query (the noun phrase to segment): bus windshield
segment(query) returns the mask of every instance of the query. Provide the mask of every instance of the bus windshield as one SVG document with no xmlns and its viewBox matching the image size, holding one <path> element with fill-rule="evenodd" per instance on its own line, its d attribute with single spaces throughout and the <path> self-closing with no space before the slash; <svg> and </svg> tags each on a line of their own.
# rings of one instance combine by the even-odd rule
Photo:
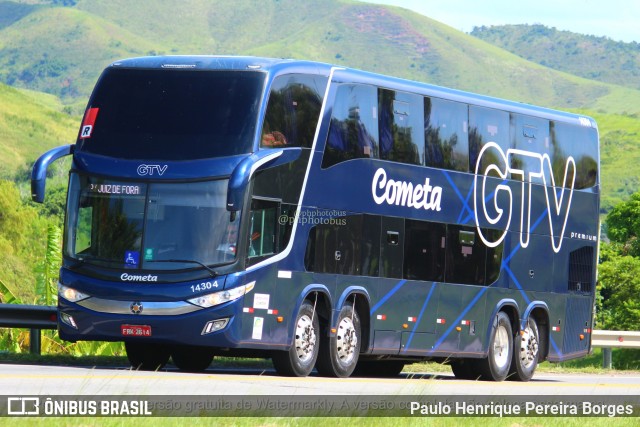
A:
<svg viewBox="0 0 640 427">
<path fill-rule="evenodd" d="M 190 160 L 243 154 L 251 152 L 265 77 L 264 73 L 257 72 L 176 70 L 172 69 L 122 69 L 110 67 L 104 72 L 91 98 L 78 140 L 77 149 L 89 153 L 127 159 Z"/>
<path fill-rule="evenodd" d="M 228 180 L 219 180 L 191 183 L 131 183 L 86 176 L 73 173 L 70 179 L 65 251 L 67 257 L 88 263 L 113 268 L 156 270 L 175 270 L 197 268 L 228 263 L 235 261 L 239 215 L 232 222 L 225 206 Z"/>
</svg>

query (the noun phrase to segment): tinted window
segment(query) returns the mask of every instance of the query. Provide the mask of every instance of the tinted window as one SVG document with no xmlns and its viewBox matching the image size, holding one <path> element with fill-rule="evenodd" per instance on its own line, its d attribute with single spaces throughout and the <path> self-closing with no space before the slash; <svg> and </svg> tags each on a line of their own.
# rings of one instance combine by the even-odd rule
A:
<svg viewBox="0 0 640 427">
<path fill-rule="evenodd" d="M 486 246 L 481 241 L 474 228 L 470 227 L 449 225 L 447 229 L 446 270 L 445 280 L 450 283 L 473 284 L 481 285 L 485 283 Z"/>
<path fill-rule="evenodd" d="M 322 167 L 326 168 L 343 161 L 358 158 L 369 158 L 378 156 L 378 130 L 376 89 L 370 86 L 356 85 L 340 85 L 338 89 L 333 107 L 331 123 L 323 160 Z"/>
<path fill-rule="evenodd" d="M 381 224 L 380 247 L 381 250 L 380 259 L 380 276 L 391 278 L 403 278 L 403 268 L 404 234 L 405 222 L 404 218 L 394 217 L 381 217 Z"/>
<path fill-rule="evenodd" d="M 250 215 L 249 243 L 248 258 L 257 258 L 275 254 L 277 247 L 277 224 L 276 219 L 278 212 L 278 203 L 273 201 L 254 199 L 252 203 Z"/>
<path fill-rule="evenodd" d="M 503 250 L 503 243 L 501 243 L 495 247 L 486 247 L 487 254 L 486 261 L 485 284 L 490 285 L 498 280 L 502 266 Z M 488 241 L 497 241 L 502 232 L 499 230 L 482 228 L 481 231 Z"/>
<path fill-rule="evenodd" d="M 299 75 L 285 75 L 275 78 L 271 91 L 262 131 L 261 146 L 266 147 L 289 146 L 311 147 L 315 133 L 322 103 L 322 99 L 327 79 L 319 76 Z"/>
<path fill-rule="evenodd" d="M 532 153 L 527 155 L 514 153 L 510 157 L 512 173 L 511 179 L 529 181 L 539 184 L 545 183 L 541 178 L 536 177 L 535 174 L 544 173 L 546 182 L 550 184 L 549 168 L 545 165 L 541 165 L 540 155 L 550 152 L 549 121 L 544 119 L 511 113 L 511 133 L 512 143 L 516 149 Z M 514 170 L 523 171 L 521 172 L 515 172 Z"/>
<path fill-rule="evenodd" d="M 468 113 L 466 104 L 434 98 L 424 98 L 424 122 L 426 145 L 426 166 L 468 172 L 469 157 L 468 136 Z"/>
<path fill-rule="evenodd" d="M 310 231 L 305 258 L 305 266 L 308 271 L 349 275 L 377 276 L 379 269 L 379 259 L 380 249 L 379 244 L 380 218 L 366 215 L 352 215 L 343 217 L 333 218 L 325 223 L 313 227 Z"/>
<path fill-rule="evenodd" d="M 509 135 L 510 127 L 509 122 L 510 118 L 508 112 L 475 106 L 469 106 L 469 120 L 470 124 L 469 133 L 469 153 L 470 171 L 475 172 L 477 168 L 479 174 L 483 174 L 487 167 L 491 164 L 496 164 L 503 172 L 507 167 L 502 160 L 500 160 L 496 152 L 491 150 L 485 152 L 482 159 L 481 164 L 477 165 L 479 154 L 485 144 L 492 142 L 496 143 L 502 150 L 505 155 L 510 145 Z M 494 172 L 489 174 L 496 176 Z"/>
<path fill-rule="evenodd" d="M 446 226 L 443 224 L 411 220 L 406 220 L 406 226 L 404 252 L 404 278 L 411 280 L 443 281 L 445 268 L 445 248 Z"/>
<path fill-rule="evenodd" d="M 74 174 L 70 178 L 65 244 L 65 256 L 108 267 L 138 269 L 169 270 L 198 268 L 199 263 L 210 265 L 228 263 L 235 259 L 239 220 L 232 221 L 225 205 L 228 180 L 181 183 L 156 183 L 146 184 L 116 181 Z"/>
<path fill-rule="evenodd" d="M 382 89 L 378 90 L 379 113 L 380 159 L 419 165 L 423 163 L 424 153 L 423 110 L 422 96 Z"/>
<path fill-rule="evenodd" d="M 597 132 L 593 129 L 589 127 L 572 125 L 564 123 L 551 122 L 550 134 L 551 138 L 552 149 L 550 154 L 554 178 L 556 186 L 561 186 L 564 182 L 565 169 L 568 156 L 572 156 L 575 160 L 577 172 L 575 184 L 575 188 L 579 189 L 592 187 L 597 183 L 598 163 L 598 147 Z M 567 187 L 571 182 L 571 174 L 568 174 Z"/>
<path fill-rule="evenodd" d="M 94 92 L 84 123 L 91 122 L 93 126 L 88 138 L 84 130 L 78 142 L 80 150 L 102 155 L 134 159 L 185 160 L 225 156 L 251 152 L 256 127 L 257 115 L 265 75 L 259 72 L 127 69 L 110 68 L 105 71 Z"/>
</svg>

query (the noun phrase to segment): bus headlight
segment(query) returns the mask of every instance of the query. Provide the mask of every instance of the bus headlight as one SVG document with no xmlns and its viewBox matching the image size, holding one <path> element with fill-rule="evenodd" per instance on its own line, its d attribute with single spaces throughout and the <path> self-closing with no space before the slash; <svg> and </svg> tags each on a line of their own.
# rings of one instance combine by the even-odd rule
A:
<svg viewBox="0 0 640 427">
<path fill-rule="evenodd" d="M 63 298 L 71 302 L 77 302 L 86 299 L 90 297 L 90 295 L 84 293 L 74 289 L 58 283 L 58 295 Z"/>
<path fill-rule="evenodd" d="M 253 289 L 255 285 L 255 280 L 245 285 L 209 294 L 203 295 L 192 299 L 186 300 L 189 302 L 200 307 L 207 308 L 238 299 Z"/>
</svg>

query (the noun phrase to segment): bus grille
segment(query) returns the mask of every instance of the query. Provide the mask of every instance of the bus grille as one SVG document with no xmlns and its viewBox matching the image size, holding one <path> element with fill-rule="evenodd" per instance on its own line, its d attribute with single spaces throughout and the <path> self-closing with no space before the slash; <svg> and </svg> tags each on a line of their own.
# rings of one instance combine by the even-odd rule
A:
<svg viewBox="0 0 640 427">
<path fill-rule="evenodd" d="M 594 269 L 594 248 L 590 246 L 586 246 L 569 253 L 569 271 L 568 290 L 572 291 L 589 293 L 593 291 Z"/>
</svg>

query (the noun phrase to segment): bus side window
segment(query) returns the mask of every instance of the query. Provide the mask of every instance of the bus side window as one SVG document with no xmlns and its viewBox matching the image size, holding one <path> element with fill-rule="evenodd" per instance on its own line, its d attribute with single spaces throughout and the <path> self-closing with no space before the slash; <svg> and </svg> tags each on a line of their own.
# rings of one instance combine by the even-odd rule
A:
<svg viewBox="0 0 640 427">
<path fill-rule="evenodd" d="M 404 278 L 410 280 L 439 281 L 443 281 L 445 266 L 445 244 L 446 228 L 445 224 L 414 220 L 406 220 L 405 225 L 404 266 Z"/>
<path fill-rule="evenodd" d="M 597 133 L 594 128 L 557 122 L 551 122 L 550 127 L 551 148 L 549 152 L 554 179 L 556 186 L 571 186 L 572 174 L 568 173 L 565 183 L 565 173 L 569 156 L 573 157 L 576 166 L 575 189 L 589 188 L 595 186 L 597 181 L 598 159 L 598 144 Z M 546 183 L 551 186 L 551 181 Z"/>
<path fill-rule="evenodd" d="M 378 158 L 378 129 L 376 91 L 373 87 L 361 85 L 341 85 L 338 89 L 333 107 L 330 127 L 323 157 L 322 168 L 327 168 L 344 161 L 360 158 Z"/>
<path fill-rule="evenodd" d="M 543 184 L 545 180 L 537 175 L 543 172 L 546 176 L 547 185 L 551 185 L 549 172 L 546 165 L 541 165 L 540 157 L 544 154 L 550 152 L 549 124 L 548 120 L 519 114 L 511 113 L 511 138 L 516 149 L 529 154 L 514 154 L 510 156 L 511 179 L 539 184 Z"/>
<path fill-rule="evenodd" d="M 278 216 L 279 202 L 270 200 L 257 199 L 253 199 L 251 207 L 249 231 L 249 242 L 247 256 L 250 264 L 257 262 L 262 258 L 277 253 L 278 235 L 278 224 L 277 220 Z"/>
<path fill-rule="evenodd" d="M 432 167 L 467 172 L 469 165 L 468 113 L 468 108 L 467 104 L 435 98 L 424 97 L 424 122 L 426 154 L 425 165 Z"/>
<path fill-rule="evenodd" d="M 418 95 L 383 89 L 378 89 L 378 103 L 379 117 L 378 121 L 380 145 L 380 158 L 403 163 L 422 165 L 424 161 L 423 98 Z"/>
<path fill-rule="evenodd" d="M 510 130 L 510 117 L 508 112 L 488 108 L 473 106 L 469 106 L 469 166 L 471 172 L 475 172 L 477 167 L 479 174 L 484 174 L 488 167 L 493 164 L 497 166 L 499 170 L 504 170 L 507 166 L 497 155 L 494 150 L 490 150 L 484 154 L 480 164 L 478 164 L 479 158 L 479 154 L 485 144 L 492 142 L 498 145 L 505 154 L 510 146 L 509 134 Z M 489 171 L 488 176 L 499 176 L 496 171 Z"/>
</svg>

